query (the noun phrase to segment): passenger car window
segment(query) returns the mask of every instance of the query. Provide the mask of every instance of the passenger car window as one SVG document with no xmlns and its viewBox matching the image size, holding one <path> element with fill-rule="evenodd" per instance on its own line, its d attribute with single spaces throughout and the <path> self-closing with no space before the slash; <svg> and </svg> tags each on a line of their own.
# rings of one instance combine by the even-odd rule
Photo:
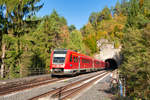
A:
<svg viewBox="0 0 150 100">
<path fill-rule="evenodd" d="M 70 62 L 72 62 L 72 55 L 70 55 Z"/>
<path fill-rule="evenodd" d="M 74 61 L 75 63 L 76 61 L 76 57 L 73 57 Z"/>
<path fill-rule="evenodd" d="M 78 57 L 76 57 L 76 62 L 78 62 Z"/>
</svg>

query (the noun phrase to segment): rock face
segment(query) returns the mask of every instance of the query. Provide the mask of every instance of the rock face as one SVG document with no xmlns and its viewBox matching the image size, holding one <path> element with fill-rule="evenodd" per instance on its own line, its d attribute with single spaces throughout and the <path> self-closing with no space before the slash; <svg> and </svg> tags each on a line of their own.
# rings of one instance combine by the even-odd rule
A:
<svg viewBox="0 0 150 100">
<path fill-rule="evenodd" d="M 101 40 L 97 41 L 97 47 L 98 47 L 100 51 L 99 54 L 96 55 L 95 58 L 98 59 L 105 61 L 108 59 L 112 59 L 116 61 L 117 65 L 120 65 L 121 61 L 121 57 L 122 58 L 120 54 L 121 49 L 121 45 L 119 48 L 115 48 L 114 45 L 114 43 L 112 42 L 107 41 L 109 40 L 103 39 L 99 39 Z"/>
</svg>

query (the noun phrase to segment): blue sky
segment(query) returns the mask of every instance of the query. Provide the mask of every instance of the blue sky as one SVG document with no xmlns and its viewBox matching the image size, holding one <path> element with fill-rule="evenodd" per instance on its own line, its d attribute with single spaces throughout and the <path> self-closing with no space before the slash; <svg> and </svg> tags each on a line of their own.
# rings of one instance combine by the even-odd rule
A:
<svg viewBox="0 0 150 100">
<path fill-rule="evenodd" d="M 37 13 L 38 14 L 36 15 L 41 17 L 46 15 L 50 15 L 53 9 L 55 9 L 60 16 L 64 16 L 66 18 L 68 25 L 72 25 L 71 24 L 75 25 L 77 29 L 79 29 L 88 22 L 88 19 L 90 15 L 92 12 L 96 12 L 101 11 L 105 6 L 109 6 L 107 7 L 111 8 L 111 6 L 115 6 L 115 5 L 117 1 L 118 0 L 43 0 L 40 2 L 44 3 L 44 7 Z"/>
</svg>

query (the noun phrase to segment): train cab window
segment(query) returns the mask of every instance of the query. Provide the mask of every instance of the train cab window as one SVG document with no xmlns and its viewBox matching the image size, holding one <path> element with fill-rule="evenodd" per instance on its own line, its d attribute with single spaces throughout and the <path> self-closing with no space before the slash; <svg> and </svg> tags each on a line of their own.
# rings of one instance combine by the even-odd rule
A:
<svg viewBox="0 0 150 100">
<path fill-rule="evenodd" d="M 72 55 L 70 55 L 70 62 L 72 62 Z"/>
<path fill-rule="evenodd" d="M 65 60 L 67 51 L 54 51 L 53 58 L 53 63 L 56 64 L 61 64 L 65 63 Z"/>
</svg>

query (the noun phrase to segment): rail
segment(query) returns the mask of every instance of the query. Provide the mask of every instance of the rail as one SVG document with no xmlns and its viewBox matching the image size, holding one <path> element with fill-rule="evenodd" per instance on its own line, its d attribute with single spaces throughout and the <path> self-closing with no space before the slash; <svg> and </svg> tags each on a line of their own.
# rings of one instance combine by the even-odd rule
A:
<svg viewBox="0 0 150 100">
<path fill-rule="evenodd" d="M 71 98 L 72 96 L 72 94 L 76 94 L 78 91 L 82 90 L 90 85 L 101 77 L 102 77 L 108 73 L 109 72 L 103 71 L 98 73 L 97 73 L 91 76 L 89 76 L 81 80 L 68 84 L 67 85 L 56 88 L 54 89 L 56 90 L 50 90 L 49 92 L 42 94 L 30 99 L 31 100 L 37 100 L 37 99 L 45 97 L 51 95 L 51 98 L 58 98 L 60 100 L 65 100 L 67 98 Z"/>
</svg>

